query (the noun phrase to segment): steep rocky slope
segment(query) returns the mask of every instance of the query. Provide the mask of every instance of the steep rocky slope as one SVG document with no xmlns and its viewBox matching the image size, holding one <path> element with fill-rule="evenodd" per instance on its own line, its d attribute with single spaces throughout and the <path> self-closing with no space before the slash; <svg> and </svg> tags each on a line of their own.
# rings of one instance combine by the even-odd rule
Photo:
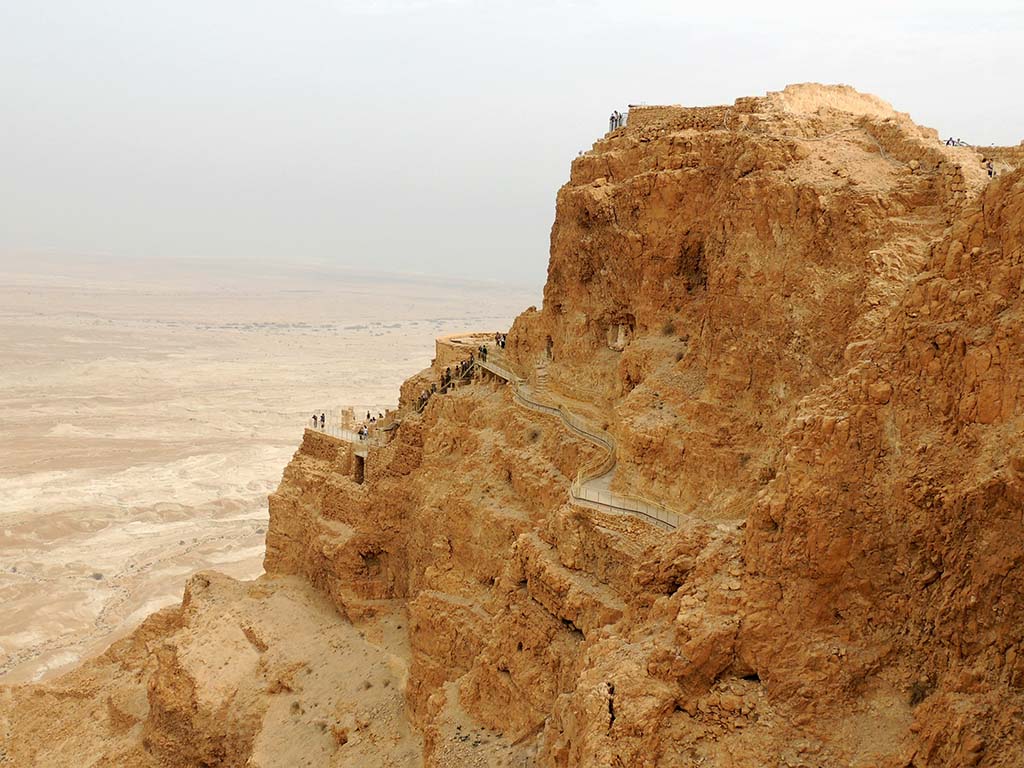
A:
<svg viewBox="0 0 1024 768">
<path fill-rule="evenodd" d="M 558 418 L 525 407 L 515 388 L 490 371 L 417 409 L 417 396 L 463 353 L 456 341 L 439 342 L 436 365 L 403 386 L 400 422 L 386 444 L 354 444 L 308 430 L 272 501 L 265 578 L 246 586 L 206 574 L 191 581 L 183 608 L 159 614 L 111 651 L 54 685 L 6 690 L 0 703 L 0 765 L 61 765 L 69 753 L 91 755 L 82 765 L 887 766 L 1024 766 L 1024 562 L 1021 421 L 1024 177 L 1009 149 L 998 154 L 1005 174 L 991 183 L 975 150 L 949 147 L 880 100 L 846 88 L 804 85 L 723 108 L 634 108 L 628 123 L 576 160 L 559 200 L 543 307 L 519 316 L 500 364 L 519 372 L 535 400 L 564 407 L 615 438 L 617 464 L 605 480 L 622 496 L 643 496 L 678 512 L 679 527 L 667 532 L 635 515 L 567 503 L 576 471 L 601 461 L 601 448 Z"/>
</svg>

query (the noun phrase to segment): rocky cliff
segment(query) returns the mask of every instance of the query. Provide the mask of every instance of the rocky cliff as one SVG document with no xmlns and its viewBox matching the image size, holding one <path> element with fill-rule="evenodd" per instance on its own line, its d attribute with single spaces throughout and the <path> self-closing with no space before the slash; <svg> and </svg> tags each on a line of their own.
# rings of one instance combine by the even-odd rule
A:
<svg viewBox="0 0 1024 768">
<path fill-rule="evenodd" d="M 191 580 L 182 608 L 158 613 L 132 636 L 56 684 L 3 690 L 0 700 L 0 765 L 124 765 L 157 766 L 416 765 L 545 766 L 1024 766 L 1024 453 L 1021 448 L 1024 317 L 1024 177 L 1014 150 L 996 151 L 1002 175 L 991 181 L 975 149 L 948 146 L 879 99 L 845 88 L 806 85 L 713 108 L 645 107 L 573 163 L 570 180 L 559 192 L 543 306 L 520 315 L 494 370 L 482 369 L 418 409 L 418 396 L 465 353 L 457 340 L 440 341 L 435 366 L 403 386 L 398 428 L 360 445 L 308 430 L 272 501 L 265 578 L 248 585 L 205 574 Z M 597 432 L 614 441 L 614 469 L 596 480 L 618 504 L 569 503 L 579 470 L 606 462 Z M 672 510 L 679 524 L 671 531 L 627 510 L 642 501 Z"/>
</svg>

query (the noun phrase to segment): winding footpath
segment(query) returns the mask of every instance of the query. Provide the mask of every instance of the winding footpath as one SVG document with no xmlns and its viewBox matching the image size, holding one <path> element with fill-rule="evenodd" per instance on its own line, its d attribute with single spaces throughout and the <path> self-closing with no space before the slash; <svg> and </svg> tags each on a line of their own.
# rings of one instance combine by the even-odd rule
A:
<svg viewBox="0 0 1024 768">
<path fill-rule="evenodd" d="M 565 428 L 602 450 L 603 458 L 594 464 L 579 469 L 569 488 L 570 503 L 604 512 L 631 515 L 648 523 L 667 530 L 677 529 L 681 515 L 656 502 L 640 497 L 620 494 L 611 490 L 616 464 L 616 443 L 611 435 L 561 405 L 545 402 L 509 367 L 494 359 L 502 359 L 493 350 L 489 350 L 488 360 L 477 358 L 457 383 L 462 382 L 478 369 L 485 371 L 504 381 L 513 388 L 513 398 L 516 404 L 528 410 L 559 419 Z M 374 434 L 361 438 L 358 433 L 343 427 L 339 412 L 328 412 L 324 427 L 314 426 L 312 430 L 353 444 L 357 454 L 365 458 L 370 447 L 378 447 L 383 444 L 383 438 Z"/>
<path fill-rule="evenodd" d="M 515 402 L 523 408 L 558 418 L 567 429 L 598 447 L 605 453 L 601 462 L 579 469 L 568 491 L 571 503 L 605 512 L 630 515 L 667 530 L 677 529 L 681 515 L 660 504 L 640 497 L 619 494 L 610 489 L 616 466 L 616 445 L 612 436 L 562 406 L 543 402 L 524 381 L 508 368 L 492 360 L 476 360 L 479 367 L 504 380 L 513 388 Z"/>
</svg>

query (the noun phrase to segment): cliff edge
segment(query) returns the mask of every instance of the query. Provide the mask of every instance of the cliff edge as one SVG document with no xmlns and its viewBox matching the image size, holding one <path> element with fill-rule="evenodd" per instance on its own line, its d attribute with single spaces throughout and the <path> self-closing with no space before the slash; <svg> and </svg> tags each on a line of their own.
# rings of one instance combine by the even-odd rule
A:
<svg viewBox="0 0 1024 768">
<path fill-rule="evenodd" d="M 482 362 L 478 337 L 439 340 L 435 364 L 406 383 L 396 419 L 366 442 L 308 430 L 271 501 L 265 577 L 244 585 L 210 573 L 193 577 L 181 608 L 164 610 L 102 656 L 53 684 L 0 689 L 0 765 L 152 766 L 857 766 L 1024 766 L 1024 454 L 1019 447 L 1024 401 L 1024 174 L 1019 151 L 950 147 L 881 100 L 846 87 L 805 84 L 720 107 L 642 107 L 573 163 L 569 182 L 559 191 L 543 307 L 527 309 Z"/>
</svg>

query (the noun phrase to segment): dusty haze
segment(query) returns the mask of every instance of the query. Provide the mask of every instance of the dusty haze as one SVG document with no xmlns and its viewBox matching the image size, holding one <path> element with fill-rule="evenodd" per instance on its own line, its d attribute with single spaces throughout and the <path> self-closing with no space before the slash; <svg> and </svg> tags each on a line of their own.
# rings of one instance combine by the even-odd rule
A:
<svg viewBox="0 0 1024 768">
<path fill-rule="evenodd" d="M 971 8 L 950 0 L 865 1 L 855 6 L 802 2 L 692 4 L 666 0 L 477 2 L 473 0 L 353 0 L 299 3 L 183 0 L 169 5 L 126 0 L 21 2 L 0 0 L 0 133 L 7 148 L 0 185 L 0 260 L 46 250 L 68 253 L 111 253 L 125 257 L 280 258 L 283 254 L 358 267 L 370 253 L 377 269 L 495 278 L 510 275 L 539 285 L 544 277 L 555 190 L 566 180 L 566 162 L 603 135 L 609 112 L 632 103 L 725 104 L 739 93 L 760 93 L 801 81 L 844 82 L 886 96 L 938 132 L 978 144 L 1015 144 L 1024 138 L 1024 105 L 1005 78 L 1022 69 L 1020 41 L 1024 12 L 1016 0 L 992 0 Z"/>
</svg>

